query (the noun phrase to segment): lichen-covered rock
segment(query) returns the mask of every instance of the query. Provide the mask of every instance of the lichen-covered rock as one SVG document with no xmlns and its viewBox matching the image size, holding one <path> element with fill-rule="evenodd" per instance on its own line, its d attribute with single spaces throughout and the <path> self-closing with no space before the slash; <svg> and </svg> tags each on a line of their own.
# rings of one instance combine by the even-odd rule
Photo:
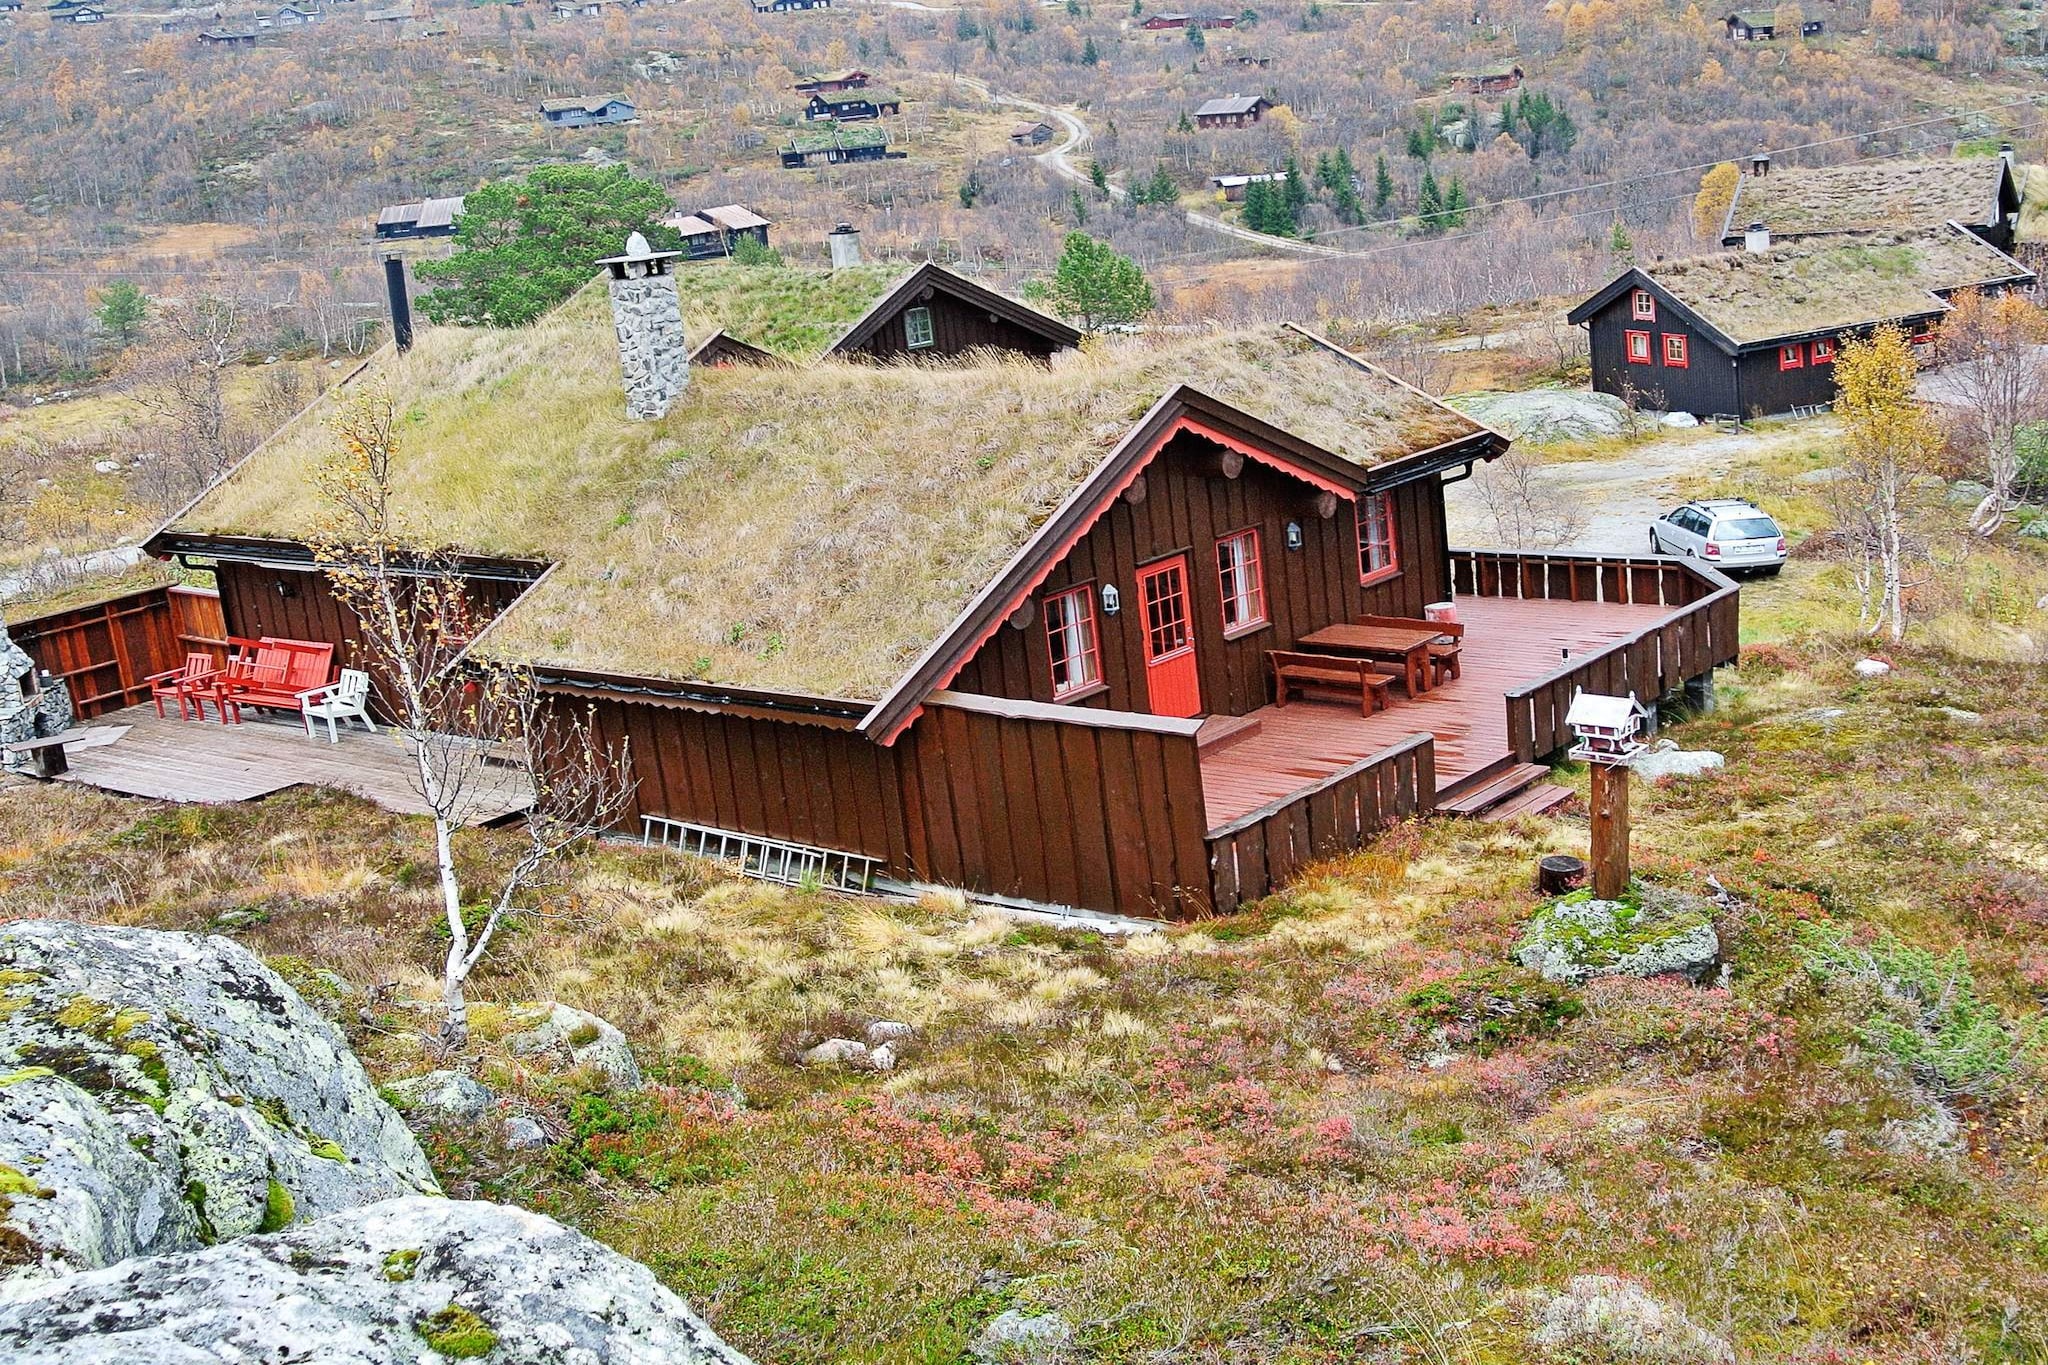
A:
<svg viewBox="0 0 2048 1365">
<path fill-rule="evenodd" d="M 1695 1324 L 1681 1308 L 1658 1300 L 1639 1284 L 1610 1275 L 1575 1276 L 1562 1293 L 1537 1292 L 1536 1317 L 1532 1340 L 1564 1359 L 1612 1359 L 1671 1365 L 1720 1365 L 1735 1358 L 1727 1342 Z"/>
<path fill-rule="evenodd" d="M 1708 750 L 1686 751 L 1670 740 L 1660 740 L 1633 760 L 1631 768 L 1644 781 L 1657 782 L 1673 777 L 1689 777 L 1724 768 L 1723 754 Z"/>
<path fill-rule="evenodd" d="M 1064 1355 L 1074 1336 L 1072 1325 L 1058 1312 L 1033 1315 L 1010 1308 L 987 1323 L 970 1347 L 970 1354 L 977 1360 L 994 1365 L 1046 1365 Z"/>
<path fill-rule="evenodd" d="M 403 1194 L 438 1190 L 425 1157 L 397 1114 L 379 1098 L 339 1031 L 242 946 L 223 938 L 51 921 L 19 921 L 0 928 L 0 1192 L 0 1232 L 7 1278 L 35 1278 L 109 1264 L 127 1257 L 180 1250 Z"/>
<path fill-rule="evenodd" d="M 1555 900 L 1531 919 L 1515 952 L 1516 961 L 1552 980 L 1577 984 L 1596 976 L 1626 975 L 1644 977 L 1676 973 L 1703 981 L 1719 958 L 1720 945 L 1708 906 L 1693 897 L 1637 886 L 1626 901 L 1602 901 L 1585 890 Z"/>
<path fill-rule="evenodd" d="M 515 1022 L 525 1030 L 506 1039 L 506 1047 L 513 1055 L 530 1059 L 548 1058 L 566 1066 L 586 1068 L 602 1074 L 611 1090 L 634 1090 L 642 1086 L 642 1076 L 626 1039 L 617 1028 L 595 1015 L 563 1004 L 552 1002 L 527 1009 Z"/>
<path fill-rule="evenodd" d="M 489 1089 L 466 1073 L 452 1070 L 437 1070 L 390 1083 L 385 1091 L 407 1115 L 428 1124 L 474 1121 L 493 1105 L 494 1097 Z"/>
<path fill-rule="evenodd" d="M 16 1365 L 201 1365 L 206 1362 L 319 1361 L 324 1365 L 371 1365 L 485 1358 L 494 1365 L 749 1365 L 647 1269 L 549 1218 L 508 1205 L 411 1197 L 385 1201 L 213 1248 L 145 1258 L 12 1290 L 0 1305 L 0 1356 Z"/>
</svg>

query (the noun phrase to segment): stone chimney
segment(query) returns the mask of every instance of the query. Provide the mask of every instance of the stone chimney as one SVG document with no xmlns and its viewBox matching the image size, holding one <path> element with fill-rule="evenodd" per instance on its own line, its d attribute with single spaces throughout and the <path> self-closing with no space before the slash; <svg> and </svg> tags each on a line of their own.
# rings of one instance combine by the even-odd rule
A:
<svg viewBox="0 0 2048 1365">
<path fill-rule="evenodd" d="M 1765 177 L 1769 172 L 1771 158 L 1767 152 L 1760 150 L 1750 156 L 1750 174 L 1755 177 Z"/>
<path fill-rule="evenodd" d="M 831 267 L 835 270 L 861 265 L 860 236 L 859 230 L 848 223 L 841 222 L 828 234 L 826 240 L 830 256 Z"/>
<path fill-rule="evenodd" d="M 680 251 L 654 252 L 640 232 L 630 235 L 624 254 L 599 261 L 609 272 L 608 286 L 620 356 L 628 416 L 637 420 L 653 420 L 664 416 L 689 383 L 689 357 L 675 277 L 670 273 L 670 263 L 684 253 Z"/>
<path fill-rule="evenodd" d="M 1752 253 L 1767 252 L 1771 246 L 1771 235 L 1762 221 L 1756 221 L 1749 224 L 1744 234 L 1744 251 Z"/>
</svg>

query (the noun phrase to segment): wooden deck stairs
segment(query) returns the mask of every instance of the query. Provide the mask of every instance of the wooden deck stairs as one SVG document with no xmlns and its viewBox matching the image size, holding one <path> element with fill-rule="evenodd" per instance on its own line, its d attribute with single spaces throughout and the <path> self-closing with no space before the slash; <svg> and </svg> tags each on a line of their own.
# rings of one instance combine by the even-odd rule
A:
<svg viewBox="0 0 2048 1365">
<path fill-rule="evenodd" d="M 1543 765 L 1516 763 L 1510 755 L 1494 762 L 1446 788 L 1439 796 L 1436 810 L 1443 815 L 1499 822 L 1519 815 L 1547 813 L 1574 795 L 1568 788 L 1546 781 L 1550 770 Z"/>
</svg>

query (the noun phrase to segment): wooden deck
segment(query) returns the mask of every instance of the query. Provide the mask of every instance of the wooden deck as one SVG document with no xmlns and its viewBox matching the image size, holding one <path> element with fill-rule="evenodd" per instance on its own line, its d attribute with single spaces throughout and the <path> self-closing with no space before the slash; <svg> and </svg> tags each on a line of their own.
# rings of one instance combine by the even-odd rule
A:
<svg viewBox="0 0 2048 1365">
<path fill-rule="evenodd" d="M 224 726 L 212 719 L 180 721 L 174 710 L 162 720 L 146 704 L 102 715 L 93 723 L 101 727 L 126 727 L 126 732 L 110 743 L 78 748 L 69 752 L 70 770 L 62 779 L 117 793 L 185 803 L 214 804 L 255 800 L 295 785 L 321 786 L 351 792 L 400 814 L 426 814 L 426 808 L 410 784 L 411 764 L 400 739 L 387 729 L 374 735 L 357 728 L 330 746 L 323 723 L 311 739 L 298 723 L 247 712 L 243 724 Z M 507 768 L 500 787 L 479 804 L 471 823 L 488 824 L 525 809 L 531 794 L 522 774 Z"/>
<path fill-rule="evenodd" d="M 1619 642 L 1674 615 L 1674 607 L 1658 605 L 1460 596 L 1459 617 L 1466 625 L 1462 676 L 1411 700 L 1397 689 L 1390 707 L 1367 718 L 1354 705 L 1304 701 L 1258 710 L 1259 731 L 1202 753 L 1201 770 L 1207 822 L 1212 831 L 1421 732 L 1434 735 L 1436 782 L 1440 790 L 1512 754 L 1505 698 L 1507 692 L 1557 670 L 1568 648 L 1573 658 Z"/>
</svg>

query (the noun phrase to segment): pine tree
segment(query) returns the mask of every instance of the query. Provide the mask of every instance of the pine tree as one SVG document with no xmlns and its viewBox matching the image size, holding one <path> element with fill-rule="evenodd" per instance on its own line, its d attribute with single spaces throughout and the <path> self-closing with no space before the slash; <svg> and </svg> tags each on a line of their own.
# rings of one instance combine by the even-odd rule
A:
<svg viewBox="0 0 2048 1365">
<path fill-rule="evenodd" d="M 1184 109 L 1176 126 L 1176 131 L 1180 133 L 1192 133 L 1195 129 Z"/>
<path fill-rule="evenodd" d="M 1298 228 L 1301 215 L 1310 201 L 1310 191 L 1296 159 L 1290 156 L 1285 162 L 1284 177 L 1282 183 L 1282 200 L 1288 232 Z"/>
<path fill-rule="evenodd" d="M 1419 127 L 1410 129 L 1407 136 L 1406 150 L 1409 157 L 1416 159 L 1427 161 L 1432 151 L 1430 133 Z"/>
<path fill-rule="evenodd" d="M 1108 191 L 1108 179 L 1106 167 L 1098 160 L 1091 160 L 1089 174 L 1091 184 L 1100 192 L 1107 195 Z"/>
<path fill-rule="evenodd" d="M 1335 162 L 1328 152 L 1318 154 L 1315 172 L 1316 182 L 1327 190 L 1334 192 L 1340 183 Z"/>
<path fill-rule="evenodd" d="M 1443 196 L 1443 215 L 1440 220 L 1445 230 L 1453 230 L 1462 226 L 1470 208 L 1466 192 L 1459 178 L 1454 176 Z"/>
<path fill-rule="evenodd" d="M 1086 225 L 1087 219 L 1087 205 L 1080 191 L 1077 187 L 1072 191 L 1070 201 L 1070 213 L 1076 226 Z"/>
<path fill-rule="evenodd" d="M 1046 293 L 1056 312 L 1091 331 L 1105 325 L 1134 323 L 1156 305 L 1152 289 L 1137 265 L 1104 243 L 1080 232 L 1069 233 L 1065 240 L 1062 254 Z"/>
<path fill-rule="evenodd" d="M 1356 168 L 1346 149 L 1340 147 L 1333 155 L 1332 160 L 1339 182 L 1346 185 L 1355 185 L 1357 178 Z"/>
<path fill-rule="evenodd" d="M 1254 180 L 1246 186 L 1242 212 L 1242 220 L 1245 226 L 1254 231 L 1264 232 L 1268 230 L 1272 192 L 1268 182 Z"/>
<path fill-rule="evenodd" d="M 1364 205 L 1352 183 L 1347 179 L 1336 190 L 1332 207 L 1340 220 L 1347 225 L 1361 224 L 1365 217 Z"/>
<path fill-rule="evenodd" d="M 1609 242 L 1609 250 L 1620 264 L 1633 264 L 1633 243 L 1622 222 L 1618 217 L 1612 226 Z"/>
<path fill-rule="evenodd" d="M 1177 203 L 1179 196 L 1178 187 L 1164 163 L 1160 162 L 1155 166 L 1155 170 L 1144 193 L 1146 201 L 1154 204 L 1169 206 Z"/>
<path fill-rule="evenodd" d="M 1099 62 L 1099 53 L 1092 36 L 1085 41 L 1081 56 L 1082 64 L 1093 66 Z"/>
<path fill-rule="evenodd" d="M 1442 193 L 1432 169 L 1425 167 L 1418 193 L 1417 212 L 1422 230 L 1433 233 L 1441 230 L 1441 218 L 1444 208 Z"/>
<path fill-rule="evenodd" d="M 1381 217 L 1385 215 L 1394 197 L 1395 187 L 1385 155 L 1383 153 L 1376 156 L 1373 207 L 1374 217 Z"/>
</svg>

